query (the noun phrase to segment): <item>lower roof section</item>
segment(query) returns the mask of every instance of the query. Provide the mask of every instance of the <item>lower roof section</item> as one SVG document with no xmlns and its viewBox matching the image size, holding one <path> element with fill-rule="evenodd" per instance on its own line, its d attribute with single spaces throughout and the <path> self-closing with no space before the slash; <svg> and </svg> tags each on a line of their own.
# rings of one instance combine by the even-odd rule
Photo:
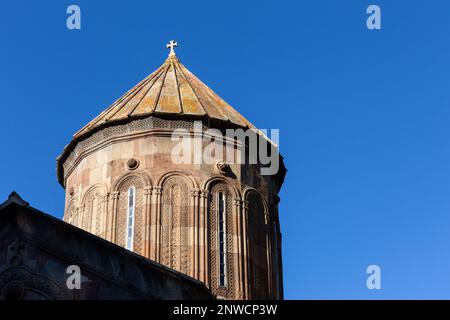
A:
<svg viewBox="0 0 450 320">
<path fill-rule="evenodd" d="M 0 299 L 17 300 L 101 300 L 105 299 L 124 300 L 130 299 L 173 300 L 207 300 L 215 298 L 203 283 L 135 254 L 53 217 L 31 207 L 15 193 L 12 193 L 7 201 L 0 205 Z"/>
</svg>

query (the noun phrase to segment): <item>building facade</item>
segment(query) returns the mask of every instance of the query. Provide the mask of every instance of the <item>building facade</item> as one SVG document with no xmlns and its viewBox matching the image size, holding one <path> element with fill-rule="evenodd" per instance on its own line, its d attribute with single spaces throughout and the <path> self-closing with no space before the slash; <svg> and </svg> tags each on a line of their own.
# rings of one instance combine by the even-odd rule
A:
<svg viewBox="0 0 450 320">
<path fill-rule="evenodd" d="M 78 132 L 57 160 L 58 180 L 66 191 L 65 221 L 134 252 L 201 281 L 220 299 L 283 299 L 281 246 L 281 237 L 278 213 L 279 192 L 286 172 L 282 157 L 278 155 L 276 146 L 241 115 L 190 72 L 175 55 L 171 41 L 169 56 L 163 65 L 129 91 Z M 226 129 L 248 130 L 258 133 L 258 137 L 280 158 L 280 168 L 274 175 L 261 175 L 261 162 L 252 163 L 226 162 L 223 155 L 243 152 L 249 157 L 249 141 L 227 138 L 218 134 L 212 139 L 202 139 L 210 132 L 223 133 Z M 179 143 L 180 131 L 199 143 L 202 150 L 212 144 L 224 152 L 212 152 L 208 162 L 194 160 L 181 163 L 173 160 L 174 149 Z M 199 127 L 203 133 L 197 140 Z"/>
</svg>

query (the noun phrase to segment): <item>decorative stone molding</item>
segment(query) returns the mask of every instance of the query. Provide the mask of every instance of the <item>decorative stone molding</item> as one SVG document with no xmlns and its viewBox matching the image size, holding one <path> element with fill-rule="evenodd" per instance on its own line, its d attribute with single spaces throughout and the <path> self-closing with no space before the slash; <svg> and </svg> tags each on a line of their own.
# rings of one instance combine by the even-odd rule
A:
<svg viewBox="0 0 450 320">
<path fill-rule="evenodd" d="M 120 192 L 116 191 L 114 191 L 110 193 L 110 199 L 113 200 L 117 200 L 119 197 Z"/>
<path fill-rule="evenodd" d="M 172 178 L 179 178 L 185 181 L 190 189 L 198 189 L 198 184 L 197 182 L 190 172 L 183 170 L 173 170 L 163 174 L 159 179 L 156 185 L 162 188 L 166 181 Z"/>
<path fill-rule="evenodd" d="M 191 196 L 196 197 L 200 196 L 200 192 L 201 193 L 199 189 L 197 188 L 192 189 L 190 190 Z"/>
<path fill-rule="evenodd" d="M 115 180 L 115 182 L 111 185 L 113 186 L 112 190 L 115 191 L 119 191 L 122 187 L 122 185 L 126 184 L 128 180 L 137 180 L 135 179 L 142 181 L 143 188 L 147 186 L 151 187 L 153 184 L 151 177 L 144 171 L 133 171 L 121 176 Z"/>
<path fill-rule="evenodd" d="M 223 161 L 218 161 L 216 164 L 216 171 L 221 174 L 225 174 L 229 173 L 230 169 L 230 165 Z"/>
<path fill-rule="evenodd" d="M 103 203 L 107 203 L 109 198 L 109 194 L 106 194 L 101 196 L 101 200 Z"/>
<path fill-rule="evenodd" d="M 83 212 L 83 208 L 81 207 L 76 207 L 75 212 L 75 217 L 73 218 L 73 222 L 72 224 L 78 227 L 81 226 L 81 219 Z"/>
<path fill-rule="evenodd" d="M 144 195 L 147 196 L 152 195 L 153 187 L 149 186 L 146 186 L 144 189 Z"/>
<path fill-rule="evenodd" d="M 152 193 L 153 195 L 157 195 L 158 196 L 162 194 L 162 187 L 158 186 L 156 186 L 152 188 Z"/>
<path fill-rule="evenodd" d="M 238 230 L 236 230 L 235 216 L 233 208 L 233 200 L 232 193 L 227 183 L 219 182 L 212 185 L 211 190 L 211 195 L 209 203 L 209 219 L 210 227 L 209 234 L 210 240 L 209 247 L 209 261 L 211 280 L 209 285 L 213 293 L 218 296 L 222 296 L 229 299 L 234 299 L 239 288 L 236 288 L 237 276 L 239 270 L 235 269 L 238 264 L 236 260 L 237 257 L 233 254 L 236 243 L 235 242 L 238 235 Z M 219 240 L 218 227 L 217 205 L 218 193 L 222 193 L 226 196 L 225 206 L 226 228 L 225 232 L 226 240 L 226 271 L 227 285 L 224 287 L 219 285 L 218 279 L 220 274 L 219 261 L 219 253 L 217 245 Z"/>
<path fill-rule="evenodd" d="M 0 273 L 0 300 L 19 300 L 23 299 L 27 292 L 30 291 L 34 293 L 34 295 L 38 294 L 42 299 L 51 300 L 68 300 L 72 299 L 71 293 L 46 277 L 38 274 L 34 274 L 22 267 L 13 267 L 7 269 Z"/>
<path fill-rule="evenodd" d="M 203 198 L 207 199 L 209 196 L 209 191 L 205 190 L 202 190 L 200 193 L 200 197 Z"/>
<path fill-rule="evenodd" d="M 247 200 L 243 200 L 242 202 L 242 206 L 244 210 L 248 211 L 249 207 L 249 202 Z"/>
<path fill-rule="evenodd" d="M 188 195 L 189 189 L 186 179 L 180 176 L 171 176 L 163 180 L 162 197 L 161 230 L 161 263 L 171 268 L 186 274 L 189 272 L 190 263 L 191 257 L 189 251 L 189 220 L 190 216 Z"/>
<path fill-rule="evenodd" d="M 156 135 L 163 135 L 164 133 L 169 136 L 173 130 L 178 129 L 194 130 L 194 121 L 178 120 L 169 120 L 150 116 L 143 119 L 134 120 L 124 124 L 119 124 L 109 127 L 100 130 L 80 141 L 76 145 L 64 161 L 62 167 L 66 178 L 79 156 L 91 149 L 94 149 L 106 141 L 118 138 L 130 138 L 130 135 L 142 133 L 146 133 Z M 210 128 L 204 124 L 202 126 L 202 130 L 206 130 Z"/>
<path fill-rule="evenodd" d="M 240 192 L 236 186 L 236 181 L 231 180 L 228 178 L 221 175 L 213 175 L 208 179 L 203 182 L 202 187 L 203 190 L 211 190 L 214 184 L 221 183 L 223 183 L 227 185 L 231 192 L 233 197 L 238 198 L 241 196 Z"/>
</svg>

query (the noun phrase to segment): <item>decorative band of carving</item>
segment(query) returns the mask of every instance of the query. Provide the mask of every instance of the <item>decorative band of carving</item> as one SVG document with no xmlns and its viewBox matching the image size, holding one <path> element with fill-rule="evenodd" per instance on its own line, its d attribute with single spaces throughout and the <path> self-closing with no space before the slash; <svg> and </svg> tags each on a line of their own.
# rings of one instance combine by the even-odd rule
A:
<svg viewBox="0 0 450 320">
<path fill-rule="evenodd" d="M 107 127 L 95 133 L 83 140 L 79 142 L 63 163 L 63 168 L 65 173 L 70 169 L 78 157 L 80 155 L 87 150 L 94 147 L 104 141 L 113 138 L 125 136 L 130 134 L 144 132 L 155 129 L 170 130 L 181 129 L 194 130 L 194 121 L 178 120 L 170 120 L 153 117 L 146 117 L 148 118 L 134 120 L 128 123 L 115 125 L 110 127 Z M 204 124 L 202 130 L 207 130 L 209 127 Z"/>
</svg>

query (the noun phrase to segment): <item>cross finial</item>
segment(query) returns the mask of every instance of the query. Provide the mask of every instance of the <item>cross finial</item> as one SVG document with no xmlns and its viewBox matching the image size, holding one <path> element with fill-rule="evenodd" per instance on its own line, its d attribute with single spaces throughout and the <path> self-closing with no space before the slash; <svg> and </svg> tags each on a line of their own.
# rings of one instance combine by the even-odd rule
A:
<svg viewBox="0 0 450 320">
<path fill-rule="evenodd" d="M 178 45 L 176 41 L 172 40 L 168 43 L 170 44 L 167 44 L 167 48 L 170 48 L 169 58 L 171 56 L 175 56 L 175 54 L 174 47 L 178 47 Z"/>
</svg>

